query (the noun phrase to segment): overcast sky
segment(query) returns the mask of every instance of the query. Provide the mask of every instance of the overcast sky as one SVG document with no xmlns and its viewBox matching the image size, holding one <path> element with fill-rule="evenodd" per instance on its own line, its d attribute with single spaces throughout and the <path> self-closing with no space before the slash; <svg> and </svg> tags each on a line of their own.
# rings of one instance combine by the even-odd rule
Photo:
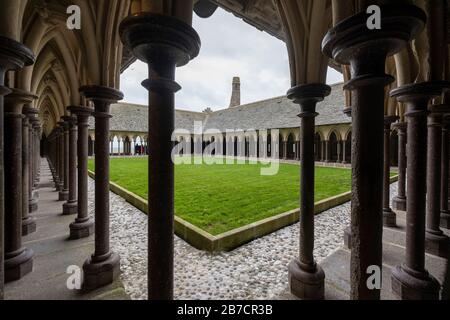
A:
<svg viewBox="0 0 450 320">
<path fill-rule="evenodd" d="M 290 87 L 289 67 L 287 51 L 284 43 L 276 38 L 251 26 L 227 12 L 219 8 L 211 18 L 201 19 L 194 14 L 194 27 L 199 34 L 202 41 L 202 45 L 200 55 L 186 66 L 177 69 L 176 81 L 184 88 L 176 96 L 176 108 L 197 111 L 201 111 L 208 107 L 217 110 L 228 107 L 230 101 L 232 77 L 237 76 L 241 77 L 241 100 L 242 104 L 284 95 Z M 121 89 L 125 95 L 124 101 L 132 103 L 147 104 L 148 93 L 139 83 L 148 77 L 146 65 L 138 60 L 124 72 L 121 78 Z M 331 84 L 342 81 L 342 76 L 334 70 L 329 69 L 327 83 Z"/>
</svg>

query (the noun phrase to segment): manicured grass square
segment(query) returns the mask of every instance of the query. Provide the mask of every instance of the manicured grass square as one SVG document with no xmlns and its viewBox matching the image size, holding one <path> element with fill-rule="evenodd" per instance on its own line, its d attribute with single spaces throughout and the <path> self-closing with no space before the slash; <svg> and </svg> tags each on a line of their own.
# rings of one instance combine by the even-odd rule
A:
<svg viewBox="0 0 450 320">
<path fill-rule="evenodd" d="M 212 234 L 216 235 L 299 207 L 299 165 L 280 164 L 279 173 L 273 176 L 264 176 L 260 174 L 261 167 L 269 167 L 265 164 L 247 164 L 220 165 L 222 164 L 206 165 L 183 164 L 175 166 L 175 211 L 176 215 Z M 148 171 L 147 158 L 112 158 L 110 162 L 111 166 L 110 180 L 147 200 L 147 183 Z M 351 184 L 351 170 L 347 169 L 316 167 L 316 173 L 315 202 L 349 191 Z M 94 170 L 94 162 L 90 159 L 89 166 L 90 170 Z"/>
</svg>

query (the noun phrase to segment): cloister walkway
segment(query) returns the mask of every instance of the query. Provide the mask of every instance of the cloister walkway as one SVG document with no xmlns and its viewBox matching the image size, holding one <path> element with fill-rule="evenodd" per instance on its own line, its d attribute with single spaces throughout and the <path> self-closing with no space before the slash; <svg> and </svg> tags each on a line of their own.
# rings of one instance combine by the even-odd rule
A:
<svg viewBox="0 0 450 320">
<path fill-rule="evenodd" d="M 113 251 L 121 256 L 121 279 L 112 285 L 91 293 L 83 293 L 67 289 L 66 282 L 68 278 L 67 267 L 73 265 L 81 267 L 86 258 L 93 252 L 94 236 L 80 240 L 68 241 L 69 227 L 75 216 L 62 216 L 62 202 L 57 201 L 58 195 L 54 188 L 50 171 L 46 160 L 41 161 L 41 180 L 39 188 L 40 199 L 38 212 L 34 214 L 37 220 L 37 231 L 24 239 L 24 245 L 35 252 L 34 271 L 22 279 L 6 285 L 6 299 L 145 299 L 147 295 L 147 216 L 117 195 L 110 193 L 111 213 L 111 244 Z M 213 254 L 197 250 L 181 239 L 175 236 L 175 299 L 268 299 L 273 298 L 290 299 L 294 297 L 286 290 L 287 278 L 287 265 L 298 253 L 299 227 L 297 223 L 229 252 Z M 343 233 L 350 220 L 350 202 L 317 215 L 315 220 L 316 234 L 315 256 L 325 269 L 327 276 L 327 298 L 347 299 L 350 282 L 348 268 L 350 255 L 348 250 L 343 247 Z M 402 259 L 404 254 L 404 217 L 400 215 L 401 229 L 385 233 L 385 265 L 384 285 L 388 287 L 389 279 L 388 274 L 390 267 Z M 449 275 L 442 271 L 447 270 L 444 259 L 427 255 L 427 264 L 431 272 L 435 273 L 442 282 Z M 93 215 L 94 201 L 94 181 L 89 179 L 89 213 Z M 397 184 L 392 184 L 391 195 L 397 194 Z M 393 298 L 390 292 L 383 292 L 383 298 Z"/>
<path fill-rule="evenodd" d="M 6 284 L 5 289 L 5 299 L 58 300 L 89 299 L 128 299 L 121 282 L 117 281 L 113 284 L 99 290 L 88 293 L 82 293 L 76 290 L 69 290 L 66 284 L 70 274 L 66 273 L 69 266 L 77 266 L 81 268 L 87 257 L 93 252 L 94 244 L 94 236 L 79 240 L 68 240 L 69 224 L 74 221 L 74 216 L 62 216 L 62 202 L 58 202 L 58 192 L 55 191 L 51 173 L 46 159 L 41 159 L 41 179 L 38 191 L 40 196 L 39 207 L 37 212 L 32 215 L 36 218 L 37 231 L 23 238 L 25 247 L 33 250 L 35 254 L 33 272 L 18 281 Z"/>
</svg>

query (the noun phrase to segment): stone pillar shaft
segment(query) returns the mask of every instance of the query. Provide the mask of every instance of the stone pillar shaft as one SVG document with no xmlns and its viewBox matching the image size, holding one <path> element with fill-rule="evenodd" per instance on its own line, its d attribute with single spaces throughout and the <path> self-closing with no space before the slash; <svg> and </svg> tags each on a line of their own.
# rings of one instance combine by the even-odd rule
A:
<svg viewBox="0 0 450 320">
<path fill-rule="evenodd" d="M 425 220 L 427 185 L 427 106 L 430 99 L 440 94 L 442 90 L 440 86 L 430 82 L 408 85 L 396 89 L 391 92 L 391 96 L 396 97 L 398 101 L 406 103 L 407 111 L 405 115 L 407 119 L 407 198 L 406 235 L 406 256 L 404 264 L 393 269 L 392 274 L 392 288 L 395 294 L 404 299 L 438 299 L 440 284 L 425 270 Z"/>
<path fill-rule="evenodd" d="M 76 214 L 77 212 L 77 132 L 76 121 L 74 117 L 68 116 L 64 118 L 67 124 L 67 131 L 65 132 L 65 136 L 68 147 L 68 175 L 68 198 L 67 202 L 63 206 L 63 214 L 67 215 Z"/>
<path fill-rule="evenodd" d="M 32 148 L 33 140 L 30 141 L 30 133 L 33 129 L 33 124 L 29 122 L 28 114 L 32 108 L 26 105 L 23 110 L 24 116 L 22 124 L 22 175 L 23 179 L 22 184 L 22 234 L 23 236 L 27 235 L 36 231 L 36 223 L 34 219 L 29 215 L 30 211 L 30 197 L 31 191 L 30 189 L 32 184 L 31 181 L 33 178 L 30 174 L 30 169 L 33 165 L 31 156 L 31 152 Z"/>
<path fill-rule="evenodd" d="M 343 141 L 343 146 L 342 159 L 342 163 L 345 164 L 346 162 L 346 141 Z"/>
<path fill-rule="evenodd" d="M 80 88 L 80 92 L 89 100 L 93 102 L 95 110 L 95 147 L 96 151 L 95 164 L 95 251 L 91 258 L 86 261 L 83 267 L 84 273 L 84 284 L 85 289 L 90 290 L 112 283 L 120 274 L 120 260 L 119 256 L 110 250 L 110 219 L 109 184 L 109 139 L 110 133 L 109 128 L 110 116 L 110 105 L 122 99 L 123 95 L 121 92 L 111 88 L 99 86 L 86 86 Z"/>
<path fill-rule="evenodd" d="M 93 110 L 89 109 L 91 108 L 74 106 L 69 108 L 70 111 L 77 116 L 78 134 L 78 139 L 74 139 L 77 143 L 78 175 L 78 189 L 77 187 L 78 197 L 77 210 L 78 214 L 76 219 L 70 226 L 70 239 L 78 239 L 90 236 L 94 230 L 94 223 L 92 219 L 90 219 L 88 212 L 88 132 L 89 124 L 88 120 Z"/>
<path fill-rule="evenodd" d="M 397 128 L 398 136 L 398 169 L 399 173 L 398 184 L 398 192 L 397 196 L 393 200 L 392 206 L 395 210 L 406 211 L 406 168 L 407 164 L 406 153 L 406 136 L 407 126 L 406 122 L 396 123 L 395 127 Z"/>
<path fill-rule="evenodd" d="M 155 299 L 159 298 L 168 299 L 173 298 L 173 269 L 174 241 L 173 237 L 174 209 L 174 166 L 171 160 L 171 153 L 174 146 L 171 138 L 174 128 L 174 92 L 180 88 L 175 85 L 175 64 L 166 61 L 157 65 L 149 65 L 149 74 L 151 79 L 166 79 L 174 84 L 171 89 L 161 90 L 150 90 L 149 104 L 150 108 L 148 143 L 155 152 L 149 158 L 149 216 L 154 217 L 149 222 L 149 235 L 154 235 L 149 237 L 149 255 L 148 259 L 149 267 L 149 299 Z M 245 156 L 245 146 L 243 151 L 239 156 Z"/>
<path fill-rule="evenodd" d="M 425 248 L 426 252 L 446 258 L 449 251 L 449 238 L 440 230 L 441 210 L 441 169 L 442 147 L 442 129 L 443 115 L 450 111 L 450 106 L 438 105 L 434 105 L 430 107 L 430 114 L 428 118 L 428 138 L 427 161 L 427 184 L 426 221 Z"/>
<path fill-rule="evenodd" d="M 21 278 L 26 274 L 32 271 L 33 265 L 33 251 L 22 247 L 22 212 L 23 207 L 22 198 L 23 185 L 22 156 L 22 139 L 23 133 L 22 122 L 25 117 L 22 113 L 22 108 L 25 103 L 31 103 L 34 97 L 27 92 L 15 88 L 12 93 L 6 97 L 5 112 L 5 140 L 4 153 L 5 168 L 9 168 L 5 171 L 5 185 L 8 186 L 5 190 L 5 281 L 8 282 L 17 280 Z"/>
<path fill-rule="evenodd" d="M 0 61 L 0 300 L 3 300 L 4 296 L 4 95 L 10 94 L 10 89 L 4 86 L 5 68 L 4 61 Z M 0 39 L 0 52 L 2 52 L 4 43 Z"/>
<path fill-rule="evenodd" d="M 319 84 L 307 84 L 292 88 L 288 93 L 288 98 L 301 106 L 301 112 L 299 116 L 301 119 L 301 167 L 300 179 L 301 177 L 300 202 L 300 246 L 299 259 L 292 262 L 289 266 L 289 280 L 292 293 L 303 299 L 324 299 L 324 283 L 325 275 L 322 269 L 315 262 L 313 253 L 314 249 L 314 205 L 315 173 L 314 148 L 315 140 L 314 136 L 315 128 L 315 118 L 318 114 L 315 111 L 317 102 L 322 101 L 324 97 L 330 94 L 331 90 L 330 86 Z"/>
<path fill-rule="evenodd" d="M 95 143 L 97 152 L 95 160 L 96 175 L 95 184 L 95 195 L 96 201 L 95 205 L 96 219 L 95 218 L 96 224 L 95 230 L 96 234 L 95 251 L 94 256 L 101 256 L 110 252 L 109 240 L 109 212 L 110 208 L 109 199 L 109 155 L 108 151 L 109 129 L 109 120 L 111 116 L 109 114 L 109 105 L 97 103 L 94 116 L 95 116 L 96 127 L 95 134 Z"/>
<path fill-rule="evenodd" d="M 64 178 L 64 137 L 63 126 L 61 122 L 60 125 L 58 132 L 58 179 L 58 191 L 62 191 L 63 190 Z"/>
<path fill-rule="evenodd" d="M 61 172 L 62 176 L 62 189 L 59 194 L 59 201 L 67 201 L 69 196 L 69 150 L 69 125 L 65 116 L 62 119 L 61 146 L 61 154 L 62 160 L 61 164 L 62 168 Z"/>
<path fill-rule="evenodd" d="M 440 224 L 442 228 L 450 229 L 450 214 L 448 202 L 449 194 L 448 190 L 449 188 L 449 141 L 449 137 L 450 119 L 447 115 L 444 119 L 442 129 L 442 149 L 441 168 L 442 172 L 441 183 L 441 219 Z"/>
<path fill-rule="evenodd" d="M 384 116 L 384 148 L 383 171 L 384 175 L 383 180 L 383 225 L 386 227 L 396 227 L 396 215 L 390 207 L 390 172 L 391 166 L 390 162 L 391 154 L 391 147 L 390 143 L 391 131 L 391 124 L 399 119 L 395 116 Z"/>
</svg>

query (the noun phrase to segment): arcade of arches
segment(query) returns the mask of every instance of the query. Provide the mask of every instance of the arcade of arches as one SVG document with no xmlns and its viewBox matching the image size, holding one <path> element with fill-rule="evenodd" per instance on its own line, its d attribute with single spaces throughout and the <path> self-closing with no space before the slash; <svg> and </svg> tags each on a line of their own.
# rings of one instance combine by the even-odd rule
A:
<svg viewBox="0 0 450 320">
<path fill-rule="evenodd" d="M 64 215 L 75 215 L 66 232 L 72 241 L 95 234 L 94 252 L 85 258 L 83 269 L 83 288 L 88 291 L 113 283 L 120 273 L 120 257 L 110 249 L 109 153 L 132 154 L 135 136 L 110 134 L 111 106 L 124 98 L 120 88 L 120 73 L 137 58 L 149 65 L 149 77 L 141 83 L 149 92 L 148 132 L 140 138 L 143 153 L 149 150 L 148 203 L 148 298 L 153 299 L 172 299 L 174 282 L 174 165 L 171 158 L 175 125 L 175 93 L 181 89 L 176 80 L 176 68 L 187 64 L 199 55 L 202 40 L 192 26 L 193 11 L 203 19 L 213 15 L 218 6 L 285 42 L 289 56 L 291 85 L 286 97 L 297 107 L 297 115 L 290 118 L 296 131 L 281 130 L 278 148 L 269 147 L 271 156 L 279 149 L 283 158 L 300 158 L 300 254 L 288 265 L 291 294 L 304 299 L 323 299 L 328 291 L 328 276 L 314 258 L 314 160 L 352 162 L 351 225 L 345 236 L 351 249 L 349 262 L 339 267 L 348 269 L 350 299 L 380 299 L 385 290 L 402 299 L 439 299 L 445 282 L 440 274 L 429 272 L 429 256 L 438 256 L 448 260 L 450 215 L 448 209 L 448 132 L 450 109 L 449 4 L 447 0 L 182 0 L 1 0 L 0 7 L 0 169 L 0 297 L 4 294 L 4 282 L 8 285 L 33 273 L 34 252 L 23 245 L 22 236 L 36 231 L 37 222 L 32 215 L 40 206 L 39 187 L 41 157 L 48 162 Z M 314 128 L 321 114 L 329 111 L 319 108 L 332 90 L 325 82 L 329 65 L 343 73 L 345 82 L 341 109 L 351 120 L 351 131 L 331 128 L 325 133 Z M 383 236 L 387 229 L 402 233 L 401 259 L 396 266 L 387 267 L 382 253 L 386 246 Z M 87 197 L 87 161 L 89 153 L 95 154 L 95 224 L 88 214 Z M 387 274 L 390 285 L 381 289 L 367 287 L 368 269 L 376 265 Z M 228 142 L 246 156 L 255 156 L 255 136 L 235 137 Z M 389 183 L 391 158 L 398 162 L 399 178 L 398 196 L 390 204 Z M 381 29 L 368 29 L 366 8 L 374 3 L 381 7 Z M 66 10 L 73 3 L 81 9 L 81 30 L 68 28 Z M 199 143 L 223 142 L 220 137 L 207 136 Z M 391 149 L 398 146 L 398 156 L 391 156 Z M 115 152 L 110 148 L 115 139 L 119 147 Z"/>
</svg>

